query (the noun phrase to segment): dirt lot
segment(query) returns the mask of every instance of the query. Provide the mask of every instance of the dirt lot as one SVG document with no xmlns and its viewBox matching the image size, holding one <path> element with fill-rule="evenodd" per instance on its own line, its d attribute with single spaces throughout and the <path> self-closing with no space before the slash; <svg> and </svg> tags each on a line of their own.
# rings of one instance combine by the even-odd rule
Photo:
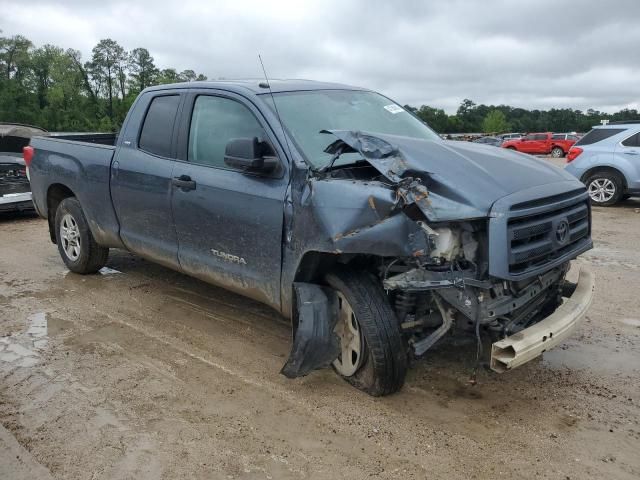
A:
<svg viewBox="0 0 640 480">
<path fill-rule="evenodd" d="M 11 447 L 0 448 L 0 478 L 52 477 L 61 479 L 286 478 L 535 478 L 574 479 L 595 478 L 638 479 L 640 473 L 640 201 L 628 201 L 616 208 L 596 209 L 594 216 L 596 248 L 582 258 L 597 274 L 597 298 L 577 336 L 542 359 L 502 376 L 481 371 L 477 387 L 468 383 L 475 345 L 442 345 L 412 369 L 402 393 L 377 400 L 356 391 L 327 370 L 293 382 L 278 374 L 288 352 L 290 332 L 286 323 L 269 309 L 123 252 L 113 252 L 107 266 L 120 272 L 84 277 L 67 272 L 48 238 L 46 222 L 28 215 L 0 217 L 0 421 Z"/>
</svg>

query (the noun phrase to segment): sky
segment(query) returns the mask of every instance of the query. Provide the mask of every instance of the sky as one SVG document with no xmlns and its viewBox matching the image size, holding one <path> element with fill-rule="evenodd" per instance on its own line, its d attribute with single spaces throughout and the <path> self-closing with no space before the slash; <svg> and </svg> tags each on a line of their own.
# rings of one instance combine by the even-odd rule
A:
<svg viewBox="0 0 640 480">
<path fill-rule="evenodd" d="M 5 36 L 23 34 L 38 46 L 48 43 L 82 51 L 84 61 L 90 58 L 92 47 L 102 38 L 113 38 L 125 48 L 147 47 L 160 68 L 192 69 L 211 78 L 255 78 L 262 75 L 257 56 L 261 54 L 270 78 L 301 78 L 346 83 L 378 90 L 402 104 L 434 106 L 453 114 L 464 97 L 480 103 L 544 109 L 565 107 L 613 112 L 626 107 L 640 109 L 640 0 L 585 0 L 581 1 L 545 0 L 432 0 L 428 1 L 376 0 L 261 0 L 205 1 L 185 0 L 0 0 L 0 28 Z"/>
</svg>

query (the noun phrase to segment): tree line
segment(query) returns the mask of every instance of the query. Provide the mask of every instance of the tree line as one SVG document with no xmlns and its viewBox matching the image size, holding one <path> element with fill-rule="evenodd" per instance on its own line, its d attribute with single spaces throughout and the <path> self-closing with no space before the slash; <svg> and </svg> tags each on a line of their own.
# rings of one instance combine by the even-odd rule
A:
<svg viewBox="0 0 640 480">
<path fill-rule="evenodd" d="M 37 47 L 23 35 L 8 37 L 0 36 L 0 121 L 31 124 L 53 131 L 117 131 L 135 97 L 146 87 L 159 84 L 204 80 L 208 78 L 191 70 L 178 71 L 174 68 L 159 68 L 148 50 L 140 46 L 128 51 L 112 39 L 103 39 L 92 49 L 91 58 L 84 62 L 78 50 L 66 49 L 50 44 Z M 544 110 L 531 110 L 503 105 L 477 105 L 472 100 L 464 99 L 454 115 L 449 115 L 442 109 L 426 105 L 418 107 L 404 105 L 440 133 L 460 133 L 483 132 L 487 133 L 549 131 L 564 132 L 586 132 L 603 120 L 634 120 L 639 118 L 637 110 L 628 108 L 612 114 L 589 109 L 585 112 L 569 108 Z"/>
<path fill-rule="evenodd" d="M 503 105 L 477 105 L 472 100 L 464 99 L 454 115 L 448 115 L 444 110 L 425 105 L 418 108 L 408 105 L 404 105 L 439 133 L 473 133 L 540 132 L 587 132 L 595 125 L 599 125 L 602 120 L 616 121 L 635 120 L 640 119 L 637 109 L 624 109 L 611 114 L 588 108 L 586 112 L 580 110 L 567 108 L 544 110 L 535 109 L 531 110 Z"/>
<path fill-rule="evenodd" d="M 140 47 L 128 51 L 112 39 L 102 39 L 92 48 L 91 57 L 85 62 L 78 50 L 64 48 L 49 44 L 36 48 L 28 38 L 20 35 L 9 37 L 0 36 L 0 121 L 36 125 L 51 131 L 116 131 L 122 123 L 130 106 L 140 91 L 152 85 L 203 80 L 208 78 L 191 70 L 178 71 L 173 68 L 159 69 L 148 49 Z"/>
</svg>

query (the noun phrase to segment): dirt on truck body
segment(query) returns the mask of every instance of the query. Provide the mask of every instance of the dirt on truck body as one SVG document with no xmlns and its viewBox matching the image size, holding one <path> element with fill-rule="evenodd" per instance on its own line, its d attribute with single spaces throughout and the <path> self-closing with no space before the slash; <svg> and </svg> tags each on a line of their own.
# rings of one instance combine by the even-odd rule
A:
<svg viewBox="0 0 640 480">
<path fill-rule="evenodd" d="M 482 145 L 445 142 L 415 116 L 379 93 L 354 87 L 305 81 L 233 81 L 159 86 L 144 90 L 132 106 L 114 145 L 36 137 L 26 149 L 34 201 L 40 215 L 48 219 L 51 237 L 70 271 L 93 274 L 106 264 L 110 248 L 124 248 L 158 263 L 265 303 L 292 320 L 293 345 L 282 373 L 290 378 L 331 366 L 348 382 L 373 395 L 391 394 L 402 387 L 411 358 L 420 358 L 450 331 L 480 341 L 481 333 L 494 337 L 490 364 L 495 371 L 504 372 L 536 357 L 568 337 L 583 318 L 592 298 L 594 278 L 587 270 L 577 276 L 577 284 L 566 281 L 570 261 L 591 248 L 591 209 L 584 185 L 567 173 L 526 155 Z"/>
</svg>

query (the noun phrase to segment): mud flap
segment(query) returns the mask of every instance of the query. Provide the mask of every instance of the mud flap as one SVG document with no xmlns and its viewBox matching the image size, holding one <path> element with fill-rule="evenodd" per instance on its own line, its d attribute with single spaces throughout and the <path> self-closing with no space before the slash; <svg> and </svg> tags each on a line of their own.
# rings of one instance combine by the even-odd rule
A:
<svg viewBox="0 0 640 480">
<path fill-rule="evenodd" d="M 332 289 L 315 284 L 297 282 L 293 284 L 294 290 L 294 306 L 293 319 L 294 331 L 292 348 L 288 359 L 281 371 L 283 375 L 289 378 L 304 376 L 317 369 L 328 367 L 339 356 L 340 348 L 339 340 L 334 330 L 338 316 L 337 293 Z"/>
</svg>

